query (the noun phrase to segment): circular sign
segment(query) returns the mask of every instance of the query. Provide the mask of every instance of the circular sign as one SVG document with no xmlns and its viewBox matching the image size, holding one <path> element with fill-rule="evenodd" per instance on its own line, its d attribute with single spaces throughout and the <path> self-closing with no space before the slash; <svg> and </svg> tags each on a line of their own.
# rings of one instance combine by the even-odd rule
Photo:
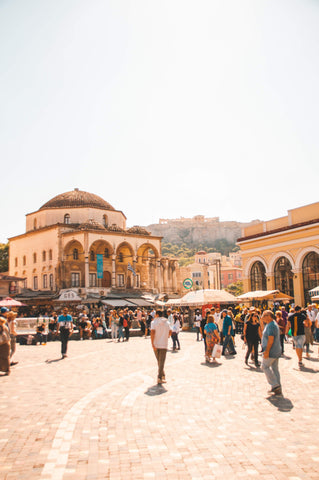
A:
<svg viewBox="0 0 319 480">
<path fill-rule="evenodd" d="M 193 284 L 193 283 L 192 279 L 188 278 L 186 278 L 185 280 L 184 278 L 183 285 L 185 289 L 189 289 L 192 288 Z"/>
</svg>

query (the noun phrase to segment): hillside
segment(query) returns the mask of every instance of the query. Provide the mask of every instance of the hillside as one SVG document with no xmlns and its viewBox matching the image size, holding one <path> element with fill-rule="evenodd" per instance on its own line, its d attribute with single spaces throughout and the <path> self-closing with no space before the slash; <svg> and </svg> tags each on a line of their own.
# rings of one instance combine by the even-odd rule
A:
<svg viewBox="0 0 319 480">
<path fill-rule="evenodd" d="M 163 236 L 163 242 L 178 245 L 184 244 L 188 247 L 197 247 L 200 245 L 204 245 L 208 247 L 213 247 L 220 251 L 218 248 L 218 241 L 220 240 L 233 245 L 241 235 L 241 228 L 257 223 L 259 219 L 248 223 L 244 223 L 233 221 L 220 222 L 219 217 L 209 218 L 199 215 L 192 218 L 166 219 L 160 219 L 158 224 L 151 224 L 145 228 L 154 235 Z"/>
</svg>

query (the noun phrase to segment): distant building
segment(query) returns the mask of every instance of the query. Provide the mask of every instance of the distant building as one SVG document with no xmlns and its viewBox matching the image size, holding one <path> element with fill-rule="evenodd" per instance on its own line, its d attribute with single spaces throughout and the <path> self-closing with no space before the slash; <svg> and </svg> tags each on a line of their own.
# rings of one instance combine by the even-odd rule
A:
<svg viewBox="0 0 319 480">
<path fill-rule="evenodd" d="M 193 281 L 194 288 L 205 289 L 221 289 L 226 287 L 230 284 L 234 283 L 242 279 L 242 269 L 240 268 L 241 262 L 240 252 L 235 252 L 232 256 L 226 257 L 217 252 L 208 253 L 205 251 L 200 251 L 195 254 L 195 259 L 194 263 L 188 266 L 188 275 Z"/>
<path fill-rule="evenodd" d="M 89 293 L 103 295 L 110 289 L 122 291 L 126 289 L 141 290 L 156 293 L 164 292 L 169 293 L 177 291 L 177 273 L 178 265 L 176 260 L 161 257 L 161 237 L 152 235 L 142 227 L 136 226 L 126 229 L 126 216 L 100 197 L 94 194 L 74 189 L 73 191 L 60 194 L 48 201 L 36 211 L 26 215 L 26 232 L 9 239 L 9 275 L 25 278 L 25 287 L 34 291 L 57 291 L 71 288 L 84 297 Z"/>
<path fill-rule="evenodd" d="M 241 250 L 243 265 L 243 272 L 244 292 L 248 291 L 277 289 L 293 297 L 296 304 L 303 305 L 310 301 L 309 290 L 319 285 L 319 202 L 290 210 L 286 216 L 244 228 L 241 237 L 237 242 Z"/>
</svg>

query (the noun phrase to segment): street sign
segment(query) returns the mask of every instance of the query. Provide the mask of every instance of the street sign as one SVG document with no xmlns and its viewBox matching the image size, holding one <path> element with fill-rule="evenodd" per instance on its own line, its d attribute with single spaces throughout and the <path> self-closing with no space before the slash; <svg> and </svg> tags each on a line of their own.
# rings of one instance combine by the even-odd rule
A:
<svg viewBox="0 0 319 480">
<path fill-rule="evenodd" d="M 189 289 L 192 288 L 193 284 L 193 283 L 192 279 L 188 278 L 186 278 L 185 280 L 184 278 L 183 285 L 185 289 Z"/>
</svg>

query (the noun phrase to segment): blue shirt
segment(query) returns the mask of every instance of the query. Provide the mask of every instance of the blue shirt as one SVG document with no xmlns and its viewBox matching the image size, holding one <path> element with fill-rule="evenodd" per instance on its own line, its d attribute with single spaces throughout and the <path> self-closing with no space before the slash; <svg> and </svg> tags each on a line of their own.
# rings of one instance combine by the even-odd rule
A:
<svg viewBox="0 0 319 480">
<path fill-rule="evenodd" d="M 215 323 L 207 323 L 204 328 L 205 332 L 208 333 L 212 333 L 215 331 L 213 330 L 217 330 L 218 327 L 217 326 Z"/>
<path fill-rule="evenodd" d="M 232 320 L 230 316 L 226 315 L 226 317 L 224 317 L 223 324 L 223 335 L 226 336 L 230 334 L 228 334 L 229 328 L 229 326 L 231 326 L 231 330 L 230 335 L 233 335 L 233 327 Z"/>
<path fill-rule="evenodd" d="M 59 325 L 60 327 L 64 327 L 68 329 L 71 329 L 72 325 L 72 316 L 68 314 L 66 316 L 62 315 L 61 314 L 58 318 Z"/>
<path fill-rule="evenodd" d="M 272 358 L 278 358 L 280 357 L 282 352 L 280 342 L 280 331 L 277 323 L 274 320 L 269 323 L 268 323 L 264 329 L 262 337 L 262 350 L 265 351 L 267 347 L 269 336 L 273 336 L 274 338 L 273 344 L 269 352 L 269 357 Z"/>
</svg>

